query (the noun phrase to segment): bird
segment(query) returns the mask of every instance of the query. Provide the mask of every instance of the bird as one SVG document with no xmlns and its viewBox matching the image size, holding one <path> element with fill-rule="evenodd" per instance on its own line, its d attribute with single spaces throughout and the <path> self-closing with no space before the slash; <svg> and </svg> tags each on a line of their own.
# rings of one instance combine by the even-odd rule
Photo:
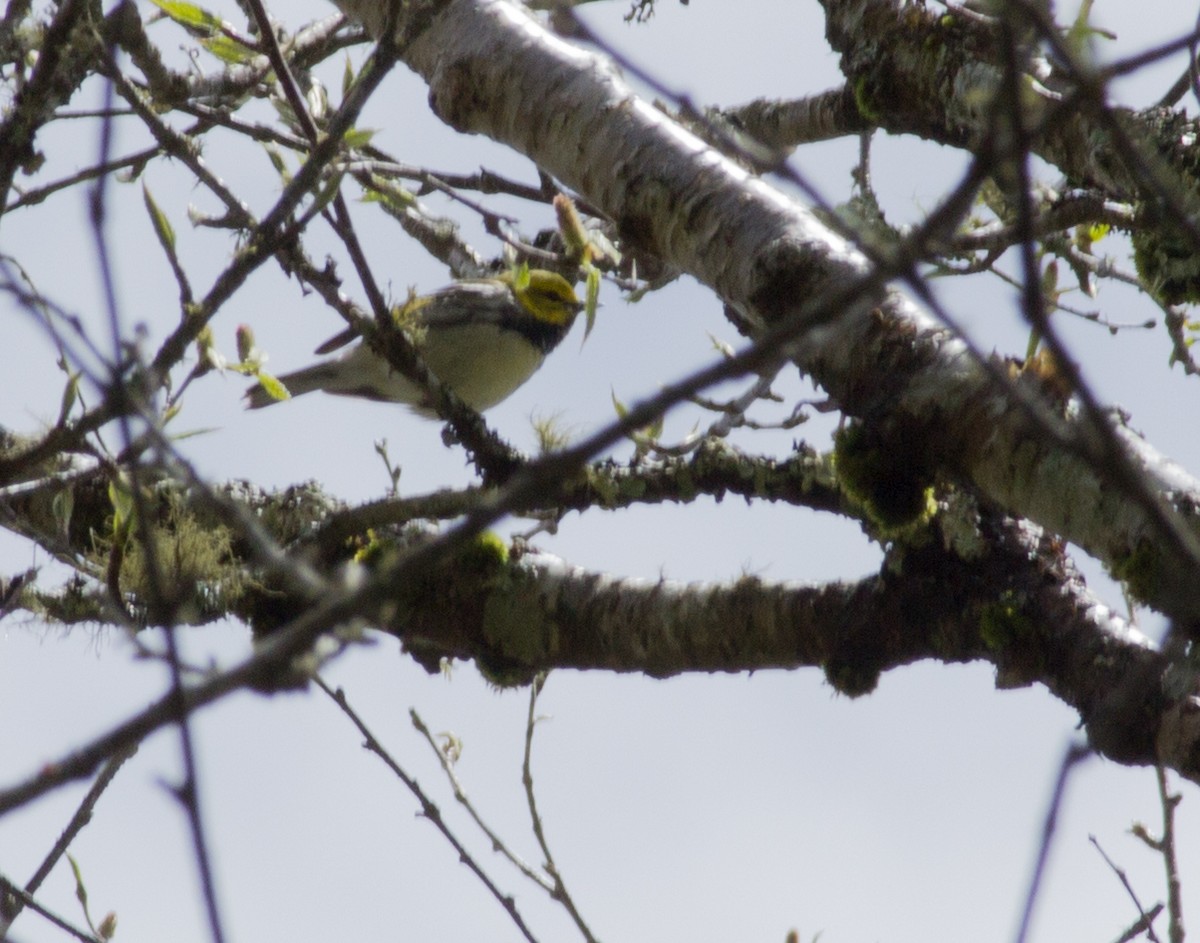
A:
<svg viewBox="0 0 1200 943">
<path fill-rule="evenodd" d="M 501 402 L 527 381 L 568 332 L 583 306 L 568 279 L 553 271 L 521 268 L 489 277 L 460 279 L 425 295 L 412 296 L 394 313 L 398 324 L 406 330 L 430 371 L 469 407 L 482 412 Z M 427 393 L 361 341 L 339 356 L 278 377 L 288 395 L 271 392 L 260 382 L 246 391 L 247 408 L 256 409 L 316 390 L 407 405 L 424 418 L 439 417 Z M 349 329 L 316 348 L 316 354 L 330 353 L 358 336 Z"/>
</svg>

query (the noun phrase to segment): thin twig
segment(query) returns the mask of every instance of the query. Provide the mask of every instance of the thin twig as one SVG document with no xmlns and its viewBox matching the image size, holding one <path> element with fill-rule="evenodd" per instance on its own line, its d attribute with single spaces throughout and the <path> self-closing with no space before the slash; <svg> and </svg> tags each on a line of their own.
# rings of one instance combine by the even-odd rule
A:
<svg viewBox="0 0 1200 943">
<path fill-rule="evenodd" d="M 10 912 L 3 914 L 3 928 L 0 932 L 0 941 L 6 937 L 8 928 L 14 922 L 26 905 L 30 903 L 43 882 L 80 832 L 91 820 L 95 806 L 123 764 L 136 753 L 138 747 L 136 743 L 127 746 L 106 761 L 99 774 L 52 848 L 25 885 L 23 893 L 16 893 Z M 38 906 L 37 911 L 52 920 L 56 919 Z"/>
<path fill-rule="evenodd" d="M 433 824 L 456 852 L 460 861 L 468 867 L 506 911 L 524 937 L 532 943 L 536 943 L 536 939 L 522 917 L 512 896 L 503 893 L 446 824 L 437 805 L 429 798 L 413 777 L 409 776 L 393 757 L 389 754 L 349 703 L 342 689 L 331 689 L 319 675 L 313 677 L 313 682 L 333 700 L 364 737 L 364 747 L 378 756 L 393 773 L 409 790 L 421 805 L 421 814 Z"/>
<path fill-rule="evenodd" d="M 124 747 L 106 761 L 92 786 L 88 791 L 51 850 L 24 887 L 29 894 L 36 894 L 42 883 L 78 834 L 91 820 L 96 804 L 125 762 L 137 753 L 138 744 L 134 743 Z"/>
<path fill-rule="evenodd" d="M 110 943 L 89 932 L 79 928 L 42 905 L 29 893 L 0 875 L 0 897 L 12 897 L 16 903 L 18 910 L 27 907 L 67 933 L 84 943 Z M 11 920 L 6 921 L 0 913 L 0 941 L 6 940 Z"/>
<path fill-rule="evenodd" d="M 1163 833 L 1159 844 L 1166 872 L 1168 909 L 1170 923 L 1168 932 L 1170 943 L 1183 943 L 1185 936 L 1185 928 L 1182 901 L 1182 884 L 1178 868 L 1175 837 L 1175 812 L 1182 799 L 1181 794 L 1170 792 L 1167 770 L 1160 765 L 1156 767 L 1156 776 L 1163 816 Z"/>
<path fill-rule="evenodd" d="M 1165 907 L 1160 903 L 1156 903 L 1147 913 L 1132 924 L 1116 939 L 1113 943 L 1129 943 L 1149 930 L 1153 922 Z"/>
<path fill-rule="evenodd" d="M 415 709 L 410 709 L 410 715 L 413 725 L 425 738 L 436 755 L 452 787 L 456 799 L 466 810 L 488 839 L 494 849 L 506 857 L 521 873 L 547 891 L 553 893 L 555 883 L 514 852 L 503 839 L 490 828 L 482 818 L 467 795 L 455 771 L 447 750 L 440 747 L 429 729 Z"/>
<path fill-rule="evenodd" d="M 538 811 L 531 768 L 531 755 L 534 729 L 538 719 L 535 712 L 538 697 L 545 684 L 547 674 L 543 672 L 537 675 L 530 686 L 530 698 L 526 726 L 524 754 L 522 768 L 522 778 L 534 833 L 545 859 L 544 868 L 554 881 L 553 897 L 563 905 L 588 943 L 596 943 L 596 939 L 575 904 L 551 853 L 544 830 L 542 818 Z"/>
<path fill-rule="evenodd" d="M 1158 938 L 1153 928 L 1151 915 L 1142 904 L 1130 882 L 1124 869 L 1117 865 L 1104 850 L 1095 835 L 1089 835 L 1089 840 L 1121 883 L 1134 905 L 1139 915 L 1138 923 L 1144 925 L 1147 937 L 1154 943 L 1161 943 Z M 1161 909 L 1161 904 L 1157 904 L 1158 909 Z"/>
</svg>

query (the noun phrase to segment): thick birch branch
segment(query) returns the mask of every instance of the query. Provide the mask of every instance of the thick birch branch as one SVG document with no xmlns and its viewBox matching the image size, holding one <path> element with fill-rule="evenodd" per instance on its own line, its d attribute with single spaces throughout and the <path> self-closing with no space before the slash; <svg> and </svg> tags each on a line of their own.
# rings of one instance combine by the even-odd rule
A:
<svg viewBox="0 0 1200 943">
<path fill-rule="evenodd" d="M 995 130 L 991 105 L 1003 83 L 1002 37 L 991 17 L 945 16 L 938 11 L 887 0 L 821 0 L 828 19 L 827 36 L 861 105 L 878 127 L 897 134 L 912 134 L 953 147 L 973 149 Z M 1038 75 L 1021 77 L 1031 93 L 1024 100 L 1026 120 L 1036 133 L 1030 143 L 1033 153 L 1062 170 L 1073 186 L 1100 188 L 1111 200 L 1140 201 L 1157 197 L 1154 175 L 1139 157 L 1163 157 L 1183 190 L 1195 197 L 1200 191 L 1195 154 L 1197 123 L 1183 111 L 1155 108 L 1139 112 L 1105 103 L 1099 66 L 1089 62 L 1073 74 L 1055 57 L 1037 59 Z M 1027 23 L 1035 19 L 1035 5 L 1029 4 L 1014 12 Z"/>
<path fill-rule="evenodd" d="M 1007 509 L 1081 546 L 1128 579 L 1145 602 L 1185 620 L 1200 619 L 1200 581 L 1195 578 L 1200 518 L 1200 485 L 1114 421 L 1115 435 L 1126 444 L 1144 497 L 1140 504 L 1096 460 L 1099 451 L 1064 447 L 1009 396 L 959 339 L 926 316 L 905 296 L 873 286 L 869 261 L 799 204 L 733 164 L 635 94 L 605 61 L 550 34 L 522 8 L 505 0 L 453 0 L 421 21 L 421 32 L 405 31 L 404 60 L 429 83 L 431 106 L 445 121 L 463 133 L 482 133 L 525 154 L 611 217 L 628 244 L 658 255 L 713 288 L 757 334 L 791 323 L 802 330 L 793 358 L 853 416 L 870 420 L 878 443 L 919 479 L 941 473 L 968 482 Z M 367 0 L 340 0 L 340 5 L 378 34 L 386 6 Z M 1060 439 L 1094 444 L 1095 432 L 1069 409 L 1062 418 Z M 821 300 L 841 299 L 836 312 L 812 317 Z M 1163 524 L 1173 513 L 1178 529 Z"/>
</svg>

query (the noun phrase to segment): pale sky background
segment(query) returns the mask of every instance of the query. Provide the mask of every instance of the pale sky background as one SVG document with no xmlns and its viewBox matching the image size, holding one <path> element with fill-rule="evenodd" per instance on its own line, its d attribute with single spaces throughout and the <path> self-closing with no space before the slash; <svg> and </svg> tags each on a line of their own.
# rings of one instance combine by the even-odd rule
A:
<svg viewBox="0 0 1200 943">
<path fill-rule="evenodd" d="M 552 674 L 540 704 L 533 767 L 549 841 L 576 900 L 601 940 L 782 941 L 789 928 L 830 943 L 1012 940 L 1057 765 L 1079 718 L 1040 688 L 996 692 L 990 667 L 925 664 L 886 674 L 874 695 L 854 701 L 835 695 L 817 671 L 656 680 L 565 672 Z M 519 940 L 518 931 L 329 701 L 318 692 L 267 697 L 242 694 L 197 716 L 202 801 L 228 940 Z M 528 692 L 494 693 L 466 663 L 448 679 L 426 676 L 387 639 L 344 656 L 327 673 L 430 795 L 544 941 L 574 938 L 561 911 L 496 857 L 456 806 L 433 755 L 407 721 L 414 706 L 433 731 L 453 731 L 465 744 L 457 772 L 485 817 L 524 857 L 538 861 L 519 778 Z M 190 391 L 175 431 L 209 430 L 181 447 L 205 474 L 281 486 L 315 477 L 348 502 L 379 496 L 388 484 L 372 443 L 386 436 L 406 495 L 466 480 L 462 454 L 440 446 L 440 427 L 393 407 L 315 396 L 249 415 L 240 408 L 241 378 L 210 376 Z M 768 580 L 856 579 L 876 569 L 880 555 L 850 524 L 795 509 L 730 501 L 569 517 L 537 546 L 585 567 L 643 579 L 724 580 L 748 570 Z M 585 6 L 587 20 L 628 56 L 701 105 L 819 92 L 840 80 L 816 2 L 661 3 L 650 25 L 623 25 L 624 3 Z M 7 785 L 141 709 L 167 689 L 163 665 L 136 659 L 120 634 L 38 627 L 9 618 L 0 625 L 0 781 Z M 683 283 L 631 307 L 607 285 L 596 330 L 582 350 L 580 326 L 529 384 L 488 418 L 520 446 L 532 447 L 529 415 L 554 413 L 581 434 L 612 418 L 611 391 L 629 403 L 711 358 L 709 333 L 737 342 L 711 293 Z M 118 911 L 118 940 L 206 941 L 185 817 L 164 786 L 178 779 L 178 736 L 170 730 L 152 737 L 121 773 L 72 849 L 85 874 L 94 916 Z M 1127 833 L 1132 822 L 1160 823 L 1153 772 L 1091 760 L 1072 781 L 1032 939 L 1108 942 L 1137 918 L 1124 892 L 1088 840 L 1092 834 L 1124 869 L 1147 907 L 1164 897 L 1160 861 Z M 1198 382 L 1168 371 L 1164 332 L 1108 332 L 1070 324 L 1090 378 L 1161 450 L 1200 471 L 1192 427 Z M 91 324 L 100 324 L 95 265 L 81 193 L 4 220 L 0 250 L 17 255 L 41 289 Z M 533 182 L 529 161 L 445 129 L 427 114 L 425 86 L 399 66 L 361 121 L 401 160 L 451 172 L 491 169 Z M 278 372 L 308 362 L 312 348 L 340 327 L 331 314 L 268 266 L 219 316 L 213 327 L 231 357 L 235 325 L 249 322 Z M 112 186 L 112 223 L 123 317 L 146 325 L 153 345 L 176 322 L 177 296 L 134 187 Z M 55 417 L 61 384 L 47 339 L 4 299 L 5 348 L 0 352 L 0 425 L 29 433 Z M 878 141 L 874 177 L 892 218 L 903 223 L 929 208 L 965 162 L 960 154 L 912 141 Z M 86 788 L 80 784 L 0 819 L 0 873 L 23 884 L 53 842 Z M 175 228 L 196 289 L 205 290 L 232 250 L 226 235 L 188 227 L 187 204 L 213 208 L 173 167 L 154 165 L 145 178 Z M 447 276 L 374 208 L 351 205 L 375 267 L 395 294 L 438 286 Z M 995 280 L 937 286 L 986 348 L 1024 349 L 1011 291 Z M 1186 31 L 1195 12 L 1169 0 L 1130 5 L 1098 0 L 1095 21 L 1119 33 L 1118 52 L 1126 55 Z M 204 154 L 219 175 L 262 212 L 279 191 L 262 151 L 214 134 Z M 856 140 L 803 149 L 793 163 L 835 202 L 846 198 Z M 90 163 L 98 145 L 79 125 L 63 123 L 41 138 L 49 180 Z M 1178 821 L 1186 895 L 1194 925 L 1200 908 L 1200 797 L 1188 786 Z M 247 652 L 247 631 L 224 624 L 184 633 L 191 657 L 228 662 Z M 1179 57 L 1120 86 L 1122 100 L 1139 107 L 1155 100 L 1183 67 Z M 1106 285 L 1095 304 L 1116 322 L 1154 316 L 1147 302 Z M 39 895 L 48 906 L 82 923 L 65 863 Z M 44 555 L 1 533 L 0 572 L 47 564 Z M 21 943 L 64 940 L 60 932 L 27 912 L 10 935 Z M 825 448 L 829 429 L 817 422 L 753 447 L 783 450 L 794 437 Z M 314 1 L 273 6 L 292 27 L 330 9 Z M 524 233 L 550 224 L 550 213 L 519 206 Z M 338 247 L 314 225 L 306 244 L 316 258 Z M 1115 608 L 1121 595 L 1089 565 L 1094 585 Z M 671 418 L 667 436 L 685 434 L 696 420 L 691 414 Z M 240 24 L 233 0 L 210 5 Z M 141 141 L 118 134 L 118 154 Z M 326 75 L 335 97 L 341 74 Z"/>
</svg>

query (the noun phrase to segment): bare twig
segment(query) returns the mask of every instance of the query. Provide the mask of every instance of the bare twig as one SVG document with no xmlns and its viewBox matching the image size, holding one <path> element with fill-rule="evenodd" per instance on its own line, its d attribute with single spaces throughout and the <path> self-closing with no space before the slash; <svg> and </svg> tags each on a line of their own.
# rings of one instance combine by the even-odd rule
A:
<svg viewBox="0 0 1200 943">
<path fill-rule="evenodd" d="M 1175 818 L 1176 810 L 1182 799 L 1182 794 L 1171 792 L 1168 780 L 1168 774 L 1165 768 L 1158 766 L 1155 771 L 1163 815 L 1163 832 L 1159 844 L 1166 872 L 1168 910 L 1170 923 L 1168 932 L 1170 943 L 1184 943 L 1185 929 L 1182 900 L 1182 884 L 1178 868 L 1178 860 L 1176 848 Z"/>
<path fill-rule="evenodd" d="M 482 818 L 467 795 L 456 772 L 448 749 L 439 745 L 417 711 L 414 709 L 409 711 L 413 725 L 425 738 L 437 756 L 445 774 L 450 782 L 456 799 L 465 809 L 488 839 L 494 849 L 505 857 L 525 876 L 550 893 L 554 891 L 554 885 L 552 881 L 514 852 L 509 846 Z"/>
<path fill-rule="evenodd" d="M 1108 866 L 1115 874 L 1132 901 L 1139 915 L 1137 925 L 1143 926 L 1147 937 L 1154 943 L 1160 942 L 1153 928 L 1151 915 L 1142 904 L 1132 886 L 1124 869 L 1117 865 L 1104 850 L 1094 835 L 1089 835 L 1089 840 L 1102 857 Z M 1156 904 L 1156 909 L 1161 910 L 1162 904 Z"/>
<path fill-rule="evenodd" d="M 417 783 L 384 748 L 356 711 L 350 706 L 342 689 L 332 689 L 318 676 L 314 676 L 313 682 L 330 697 L 350 720 L 364 738 L 364 747 L 379 757 L 420 803 L 422 815 L 438 829 L 457 854 L 459 859 L 476 876 L 508 914 L 524 937 L 532 943 L 536 940 L 517 908 L 514 899 L 500 890 L 445 822 L 438 807 Z"/>
<path fill-rule="evenodd" d="M 530 696 L 525 735 L 525 744 L 522 768 L 522 778 L 533 830 L 544 857 L 544 868 L 553 880 L 553 898 L 562 903 L 586 941 L 596 943 L 596 939 L 577 907 L 567 888 L 564 880 L 550 850 L 545 833 L 543 821 L 537 807 L 531 764 L 533 733 L 537 722 L 536 707 L 538 697 L 548 676 L 541 672 L 530 686 Z"/>
<path fill-rule="evenodd" d="M 30 893 L 15 885 L 0 875 L 0 897 L 11 897 L 22 908 L 26 907 L 35 912 L 65 932 L 84 943 L 109 943 L 89 931 L 81 929 L 39 903 Z M 9 921 L 5 921 L 0 915 L 0 941 L 7 939 Z"/>
<path fill-rule="evenodd" d="M 92 786 L 88 791 L 53 847 L 24 887 L 24 893 L 18 895 L 9 913 L 3 915 L 4 930 L 0 934 L 0 941 L 6 937 L 7 929 L 37 892 L 43 882 L 80 832 L 91 820 L 95 806 L 123 764 L 136 753 L 139 746 L 135 743 L 126 746 L 106 761 Z"/>
</svg>

